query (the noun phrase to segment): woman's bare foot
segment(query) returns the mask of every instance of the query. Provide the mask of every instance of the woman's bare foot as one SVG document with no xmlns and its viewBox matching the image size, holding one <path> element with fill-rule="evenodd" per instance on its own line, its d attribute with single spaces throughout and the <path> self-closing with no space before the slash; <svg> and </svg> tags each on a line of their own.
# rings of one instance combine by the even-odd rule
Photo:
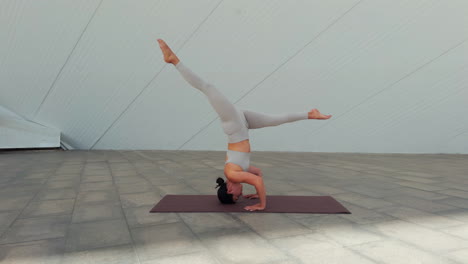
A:
<svg viewBox="0 0 468 264">
<path fill-rule="evenodd" d="M 178 58 L 175 54 L 169 47 L 162 39 L 159 39 L 157 40 L 158 42 L 164 57 L 164 61 L 168 63 L 172 63 L 172 64 L 176 65 L 179 63 L 179 59 Z"/>
<path fill-rule="evenodd" d="M 308 119 L 319 119 L 323 120 L 331 118 L 332 115 L 324 115 L 320 113 L 318 109 L 313 109 L 309 112 L 308 113 Z"/>
<path fill-rule="evenodd" d="M 250 206 L 243 207 L 245 208 L 243 209 L 250 211 L 254 211 L 259 210 L 257 211 L 264 210 L 265 208 L 265 206 L 261 206 L 261 204 L 260 203 Z"/>
</svg>

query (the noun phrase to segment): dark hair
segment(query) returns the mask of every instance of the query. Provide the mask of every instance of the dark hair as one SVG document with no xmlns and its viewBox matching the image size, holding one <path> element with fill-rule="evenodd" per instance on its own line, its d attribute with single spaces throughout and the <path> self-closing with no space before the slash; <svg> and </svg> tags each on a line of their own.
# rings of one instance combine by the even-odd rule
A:
<svg viewBox="0 0 468 264">
<path fill-rule="evenodd" d="M 217 195 L 220 202 L 224 204 L 234 204 L 235 202 L 233 199 L 233 195 L 227 193 L 227 188 L 226 184 L 222 178 L 220 177 L 218 177 L 216 181 L 219 184 L 214 188 L 216 188 L 220 187 L 217 192 Z"/>
</svg>

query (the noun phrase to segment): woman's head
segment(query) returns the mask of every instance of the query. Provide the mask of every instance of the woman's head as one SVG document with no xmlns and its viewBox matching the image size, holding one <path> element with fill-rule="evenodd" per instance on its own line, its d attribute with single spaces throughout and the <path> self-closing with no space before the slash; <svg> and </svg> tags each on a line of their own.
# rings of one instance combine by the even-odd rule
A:
<svg viewBox="0 0 468 264">
<path fill-rule="evenodd" d="M 224 182 L 223 178 L 218 177 L 217 181 L 218 185 L 216 188 L 220 187 L 219 188 L 217 192 L 218 199 L 219 199 L 221 203 L 227 204 L 231 204 L 235 203 L 241 195 L 242 193 L 242 184 L 238 183 Z"/>
</svg>

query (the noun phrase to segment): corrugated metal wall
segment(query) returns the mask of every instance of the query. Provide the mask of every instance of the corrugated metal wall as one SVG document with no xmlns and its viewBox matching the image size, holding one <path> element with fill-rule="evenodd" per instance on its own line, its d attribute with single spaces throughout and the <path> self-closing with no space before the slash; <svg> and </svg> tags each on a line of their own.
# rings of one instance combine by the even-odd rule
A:
<svg viewBox="0 0 468 264">
<path fill-rule="evenodd" d="M 267 113 L 298 112 L 317 108 L 326 114 L 334 114 L 333 118 L 326 121 L 308 120 L 272 128 L 250 131 L 253 150 L 345 152 L 414 153 L 468 153 L 468 0 L 404 0 L 263 1 L 131 1 L 127 0 L 39 1 L 4 0 L 0 4 L 0 104 L 31 120 L 61 130 L 63 140 L 74 147 L 84 149 L 204 149 L 221 150 L 226 148 L 226 139 L 216 115 L 202 94 L 185 83 L 172 66 L 164 63 L 156 41 L 157 37 L 165 39 L 189 67 L 214 84 L 239 107 Z"/>
<path fill-rule="evenodd" d="M 50 128 L 34 122 L 28 121 L 0 105 L 0 149 L 36 148 L 56 148 L 60 147 L 60 131 L 54 128 Z"/>
</svg>

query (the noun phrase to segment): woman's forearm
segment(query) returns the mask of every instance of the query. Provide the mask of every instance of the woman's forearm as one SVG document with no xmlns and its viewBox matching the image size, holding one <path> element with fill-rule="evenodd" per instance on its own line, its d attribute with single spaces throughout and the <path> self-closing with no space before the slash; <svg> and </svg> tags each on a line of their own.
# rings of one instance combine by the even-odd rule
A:
<svg viewBox="0 0 468 264">
<path fill-rule="evenodd" d="M 266 192 L 264 184 L 263 179 L 259 181 L 258 182 L 255 186 L 256 190 L 260 200 L 260 203 L 262 207 L 266 207 Z"/>
</svg>

